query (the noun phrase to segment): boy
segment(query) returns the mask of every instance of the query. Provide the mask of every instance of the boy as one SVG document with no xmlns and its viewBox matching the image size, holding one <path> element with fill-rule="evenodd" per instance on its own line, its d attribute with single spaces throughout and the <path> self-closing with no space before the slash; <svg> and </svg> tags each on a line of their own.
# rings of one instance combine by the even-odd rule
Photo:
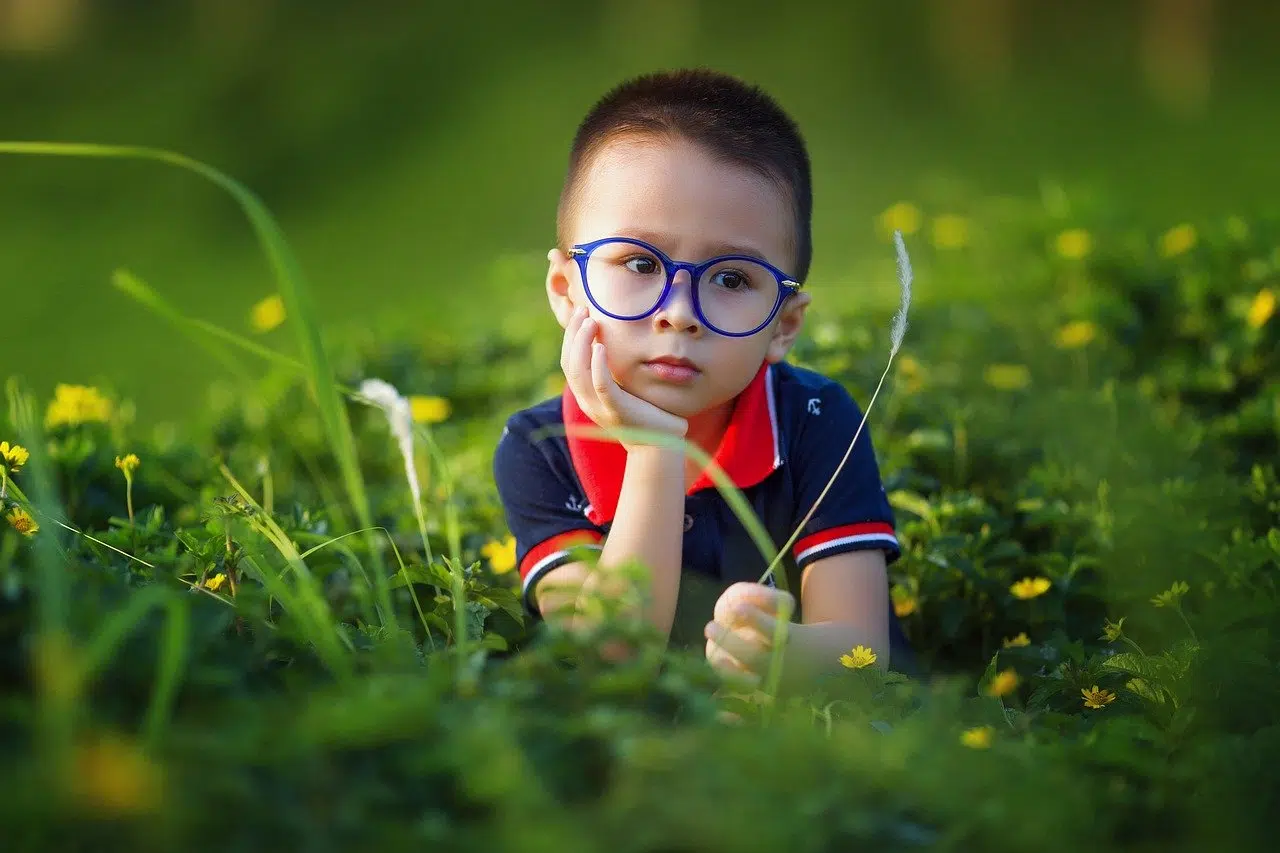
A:
<svg viewBox="0 0 1280 853">
<path fill-rule="evenodd" d="M 558 210 L 558 247 L 548 254 L 547 297 L 564 333 L 561 364 L 567 383 L 563 394 L 511 416 L 495 453 L 493 474 L 514 537 L 526 604 L 534 615 L 580 621 L 583 593 L 619 596 L 628 582 L 612 568 L 634 560 L 649 571 L 645 618 L 674 643 L 699 642 L 714 667 L 754 680 L 766 672 L 776 618 L 795 610 L 795 599 L 771 584 L 756 583 L 767 565 L 707 475 L 681 453 L 661 446 L 573 435 L 573 427 L 634 428 L 681 437 L 706 451 L 745 493 L 778 547 L 785 543 L 835 471 L 860 421 L 860 411 L 840 384 L 783 362 L 798 334 L 811 296 L 801 288 L 811 262 L 811 194 L 809 158 L 797 127 L 770 97 L 734 78 L 704 69 L 647 75 L 622 84 L 597 103 L 577 130 Z M 876 651 L 878 666 L 903 670 L 908 649 L 890 605 L 886 565 L 900 554 L 891 512 L 865 428 L 849 460 L 782 566 L 799 597 L 801 624 L 791 625 L 784 654 L 785 679 L 794 684 L 840 670 L 840 656 L 859 644 Z M 598 550 L 598 566 L 579 560 L 576 545 Z M 561 434 L 532 439 L 534 431 L 560 427 Z"/>
</svg>

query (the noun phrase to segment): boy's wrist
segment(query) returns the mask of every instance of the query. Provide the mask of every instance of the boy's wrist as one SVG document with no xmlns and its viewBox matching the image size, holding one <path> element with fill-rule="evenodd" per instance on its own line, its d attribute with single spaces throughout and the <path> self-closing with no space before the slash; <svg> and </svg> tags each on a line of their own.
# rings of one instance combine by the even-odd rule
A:
<svg viewBox="0 0 1280 853">
<path fill-rule="evenodd" d="M 634 458 L 642 461 L 658 463 L 671 463 L 676 460 L 683 460 L 683 452 L 679 449 L 658 445 L 636 444 L 627 447 L 628 460 Z"/>
</svg>

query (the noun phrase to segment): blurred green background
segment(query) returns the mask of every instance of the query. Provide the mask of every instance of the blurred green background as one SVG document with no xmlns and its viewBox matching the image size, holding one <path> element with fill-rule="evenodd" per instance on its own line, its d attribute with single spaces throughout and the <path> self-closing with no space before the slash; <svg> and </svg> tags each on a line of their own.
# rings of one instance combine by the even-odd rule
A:
<svg viewBox="0 0 1280 853">
<path fill-rule="evenodd" d="M 1033 199 L 1060 185 L 1082 193 L 1116 222 L 1166 226 L 1263 208 L 1277 198 L 1280 3 L 1213 0 L 1092 0 L 1067 4 L 1009 0 L 903 0 L 899 2 L 797 3 L 602 0 L 598 2 L 338 2 L 334 0 L 0 0 L 0 139 L 142 144 L 173 149 L 212 164 L 250 185 L 277 215 L 310 277 L 331 334 L 470 336 L 485 327 L 550 323 L 541 294 L 542 260 L 553 239 L 556 195 L 574 126 L 596 97 L 629 74 L 700 63 L 743 75 L 773 92 L 804 127 L 815 165 L 815 286 L 821 304 L 848 310 L 873 297 L 850 270 L 879 252 L 874 217 L 897 200 L 916 200 L 930 213 L 966 213 L 971 199 L 1008 195 Z M 188 341 L 110 287 L 110 272 L 125 266 L 193 315 L 248 333 L 250 307 L 274 289 L 264 261 L 239 210 L 224 194 L 191 174 L 152 164 L 0 156 L 0 374 L 19 374 L 47 396 L 55 382 L 103 383 L 136 400 L 142 421 L 179 417 L 199 404 L 218 367 Z M 923 298 L 947 299 L 955 284 L 940 275 L 919 281 Z M 271 345 L 290 347 L 287 326 L 270 334 Z"/>
</svg>

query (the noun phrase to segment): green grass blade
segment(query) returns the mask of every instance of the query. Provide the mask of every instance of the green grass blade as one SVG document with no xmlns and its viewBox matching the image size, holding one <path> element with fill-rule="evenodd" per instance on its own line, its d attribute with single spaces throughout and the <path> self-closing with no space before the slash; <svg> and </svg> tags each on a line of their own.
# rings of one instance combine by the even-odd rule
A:
<svg viewBox="0 0 1280 853">
<path fill-rule="evenodd" d="M 147 739 L 154 744 L 161 735 L 176 697 L 186 656 L 188 617 L 185 603 L 162 586 L 151 585 L 134 593 L 125 606 L 110 614 L 85 648 L 80 662 L 79 679 L 85 684 L 107 663 L 129 634 L 137 627 L 152 608 L 159 607 L 166 612 L 165 632 L 158 652 L 157 673 L 144 725 Z"/>
<path fill-rule="evenodd" d="M 69 625 L 70 578 L 64 553 L 53 528 L 37 532 L 30 545 L 35 549 L 36 648 L 50 655 L 70 654 L 72 640 Z M 24 469 L 25 480 L 30 484 L 32 499 L 28 502 L 40 517 L 53 518 L 62 516 L 61 505 L 45 453 L 46 443 L 41 421 L 37 416 L 34 397 L 20 390 L 16 379 L 10 379 L 6 386 L 11 420 L 16 429 L 19 441 L 31 452 Z M 73 728 L 75 695 L 59 695 L 54 690 L 40 690 L 40 728 L 45 748 L 51 757 L 64 754 L 70 747 Z M 53 661 L 54 665 L 65 663 L 61 659 Z"/>
<path fill-rule="evenodd" d="M 259 570 L 270 594 L 277 598 L 297 616 L 307 633 L 307 639 L 337 675 L 348 676 L 352 673 L 352 664 L 336 627 L 336 622 L 315 578 L 286 533 L 263 510 L 224 464 L 219 466 L 220 471 L 244 501 L 256 511 L 257 527 L 276 548 L 293 571 L 295 584 L 292 588 L 279 577 L 270 572 Z"/>
<path fill-rule="evenodd" d="M 195 344 L 206 351 L 226 369 L 241 379 L 245 379 L 249 376 L 242 364 L 231 356 L 225 349 L 204 336 L 193 334 L 196 324 L 173 307 L 143 281 L 126 270 L 117 270 L 112 277 L 112 283 L 119 290 L 149 310 L 166 320 L 189 337 Z"/>
<path fill-rule="evenodd" d="M 0 154 L 146 160 L 167 164 L 190 171 L 208 180 L 232 196 L 246 215 L 266 255 L 298 339 L 308 380 L 332 449 L 340 468 L 348 496 L 362 527 L 374 527 L 363 479 L 358 464 L 353 433 L 337 388 L 310 290 L 280 228 L 261 201 L 248 189 L 222 172 L 204 163 L 167 150 L 138 146 L 119 146 L 77 143 L 19 142 L 0 142 Z M 395 628 L 395 615 L 391 603 L 389 583 L 378 551 L 370 533 L 370 551 L 376 562 L 376 593 L 390 627 Z"/>
</svg>

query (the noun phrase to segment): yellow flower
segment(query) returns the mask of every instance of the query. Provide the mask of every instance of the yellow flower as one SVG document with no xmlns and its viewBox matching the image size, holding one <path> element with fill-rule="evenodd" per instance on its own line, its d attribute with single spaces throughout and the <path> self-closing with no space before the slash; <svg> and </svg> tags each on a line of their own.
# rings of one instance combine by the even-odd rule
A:
<svg viewBox="0 0 1280 853">
<path fill-rule="evenodd" d="M 918 232 L 922 218 L 921 210 L 909 202 L 898 202 L 888 208 L 879 215 L 878 222 L 882 235 L 891 236 L 894 231 L 901 231 L 905 237 Z"/>
<path fill-rule="evenodd" d="M 1086 257 L 1092 250 L 1092 238 L 1088 231 L 1078 228 L 1066 230 L 1057 235 L 1054 243 L 1057 254 L 1061 257 L 1068 260 L 1080 260 Z"/>
<path fill-rule="evenodd" d="M 1082 689 L 1081 693 L 1083 697 L 1085 707 L 1091 709 L 1102 709 L 1108 704 L 1115 700 L 1116 696 L 1113 692 L 1106 690 L 1102 690 L 1096 685 L 1088 689 Z"/>
<path fill-rule="evenodd" d="M 1002 647 L 1006 649 L 1025 647 L 1030 645 L 1030 640 L 1026 632 L 1022 632 L 1011 638 L 1005 638 L 1002 642 Z"/>
<path fill-rule="evenodd" d="M 1103 634 L 1099 639 L 1104 639 L 1110 642 L 1115 642 L 1123 636 L 1123 623 L 1127 617 L 1123 617 L 1117 622 L 1113 622 L 1109 619 L 1105 620 L 1103 628 Z"/>
<path fill-rule="evenodd" d="M 204 587 L 210 591 L 217 591 L 227 580 L 225 573 L 220 572 L 205 581 Z"/>
<path fill-rule="evenodd" d="M 112 404 L 97 388 L 85 386 L 58 384 L 55 389 L 55 395 L 46 412 L 46 427 L 71 426 L 92 422 L 108 422 L 112 414 Z"/>
<path fill-rule="evenodd" d="M 1098 330 L 1095 324 L 1089 321 L 1079 320 L 1067 323 L 1058 330 L 1055 341 L 1057 347 L 1063 349 L 1077 349 L 1086 346 L 1096 338 Z"/>
<path fill-rule="evenodd" d="M 38 524 L 28 512 L 23 509 L 18 507 L 13 507 L 5 518 L 16 531 L 24 536 L 29 538 L 35 535 L 40 528 Z"/>
<path fill-rule="evenodd" d="M 962 248 L 969 244 L 970 232 L 969 221 L 959 215 L 947 214 L 936 217 L 933 222 L 932 233 L 932 242 L 936 248 L 947 250 Z"/>
<path fill-rule="evenodd" d="M 491 541 L 482 546 L 481 553 L 489 562 L 491 569 L 497 574 L 505 574 L 516 567 L 516 543 L 514 537 L 508 536 L 502 541 Z"/>
<path fill-rule="evenodd" d="M 132 476 L 133 472 L 140 466 L 140 461 L 138 456 L 131 453 L 122 458 L 118 456 L 115 459 L 115 467 L 122 471 L 127 478 Z"/>
<path fill-rule="evenodd" d="M 1014 597 L 1024 600 L 1034 599 L 1047 592 L 1052 586 L 1050 579 L 1043 577 L 1025 577 L 1010 586 L 1010 591 Z"/>
<path fill-rule="evenodd" d="M 1189 587 L 1186 582 L 1178 581 L 1173 583 L 1169 589 L 1160 593 L 1150 600 L 1156 608 L 1171 607 L 1176 606 L 1180 599 L 1189 592 Z"/>
<path fill-rule="evenodd" d="M 286 313 L 283 299 L 278 295 L 273 295 L 260 301 L 252 307 L 250 319 L 252 328 L 259 333 L 267 333 L 279 327 L 286 320 Z"/>
<path fill-rule="evenodd" d="M 417 395 L 409 398 L 413 420 L 418 423 L 429 424 L 441 423 L 451 415 L 451 404 L 447 399 L 439 397 Z"/>
<path fill-rule="evenodd" d="M 999 390 L 1011 391 L 1024 389 L 1029 386 L 1031 380 L 1030 371 L 1025 365 L 1015 364 L 993 364 L 987 366 L 984 372 L 984 379 L 987 384 Z"/>
<path fill-rule="evenodd" d="M 67 781 L 72 793 L 84 808 L 95 812 L 112 815 L 137 814 L 152 811 L 159 807 L 163 788 L 160 768 L 147 757 L 136 745 L 117 737 L 105 737 L 94 742 L 78 745 L 74 755 L 74 773 Z"/>
<path fill-rule="evenodd" d="M 862 645 L 858 645 L 852 649 L 850 653 L 841 656 L 840 663 L 845 667 L 851 669 L 859 669 L 867 667 L 875 663 L 877 659 L 877 655 L 869 647 Z"/>
<path fill-rule="evenodd" d="M 1170 229 L 1160 238 L 1159 245 L 1160 254 L 1168 259 L 1189 252 L 1197 244 L 1198 238 L 1196 230 L 1192 225 L 1183 223 Z"/>
<path fill-rule="evenodd" d="M 975 749 L 986 749 L 990 747 L 994 732 L 990 726 L 982 726 L 965 730 L 960 737 L 961 742 L 964 746 Z"/>
<path fill-rule="evenodd" d="M 6 467 L 10 473 L 17 473 L 29 459 L 29 452 L 24 448 L 16 444 L 11 445 L 8 441 L 2 441 L 0 445 L 0 467 Z"/>
<path fill-rule="evenodd" d="M 908 589 L 896 584 L 891 587 L 891 597 L 894 611 L 897 617 L 905 617 L 915 612 L 918 607 L 918 602 Z"/>
<path fill-rule="evenodd" d="M 1246 317 L 1246 322 L 1250 328 L 1258 329 L 1265 325 L 1275 312 L 1277 305 L 1277 297 L 1273 291 L 1264 288 L 1258 292 L 1252 302 Z"/>
<path fill-rule="evenodd" d="M 991 681 L 987 687 L 987 695 L 994 697 L 1002 697 L 1010 693 L 1015 690 L 1019 682 L 1019 678 L 1013 669 L 1006 669 L 997 674 Z"/>
</svg>

